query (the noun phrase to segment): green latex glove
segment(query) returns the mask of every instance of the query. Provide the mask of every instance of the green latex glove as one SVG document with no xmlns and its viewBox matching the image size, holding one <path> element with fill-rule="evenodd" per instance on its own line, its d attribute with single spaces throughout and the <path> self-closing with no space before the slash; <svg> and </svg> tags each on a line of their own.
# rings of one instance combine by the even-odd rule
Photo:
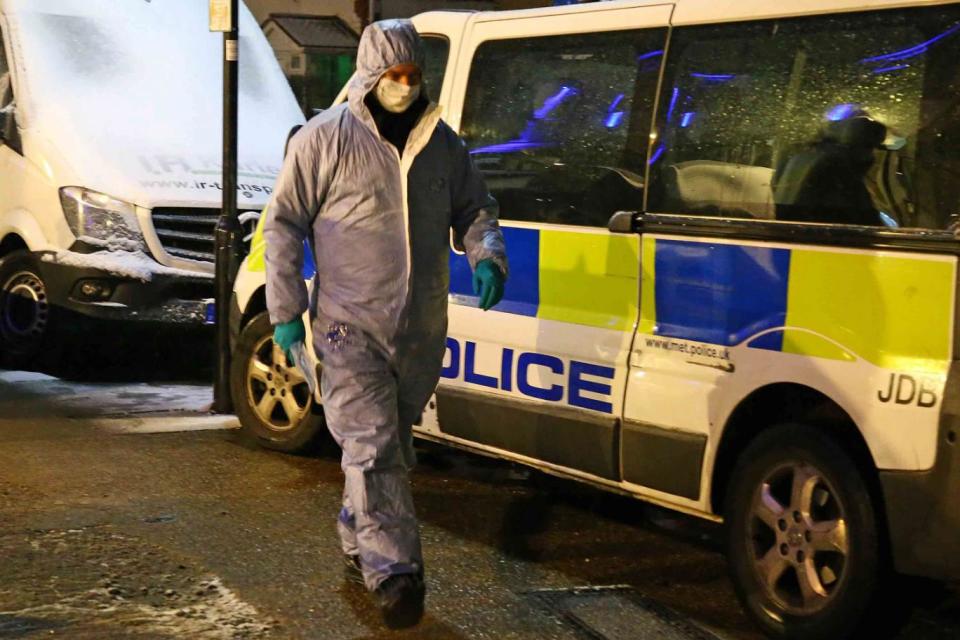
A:
<svg viewBox="0 0 960 640">
<path fill-rule="evenodd" d="M 273 340 L 283 351 L 289 360 L 293 359 L 290 350 L 293 345 L 298 342 L 304 342 L 306 337 L 305 327 L 302 318 L 300 317 L 292 321 L 274 326 Z"/>
<path fill-rule="evenodd" d="M 503 298 L 505 277 L 497 264 L 491 259 L 485 259 L 478 263 L 473 273 L 473 286 L 474 294 L 480 296 L 480 307 L 485 311 L 496 305 Z"/>
</svg>

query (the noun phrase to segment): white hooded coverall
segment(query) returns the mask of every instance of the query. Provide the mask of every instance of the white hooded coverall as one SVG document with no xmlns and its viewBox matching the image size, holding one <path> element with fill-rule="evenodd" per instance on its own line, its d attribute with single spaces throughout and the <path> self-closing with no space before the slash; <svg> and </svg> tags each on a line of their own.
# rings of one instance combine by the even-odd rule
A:
<svg viewBox="0 0 960 640">
<path fill-rule="evenodd" d="M 423 67 L 423 46 L 411 21 L 393 20 L 371 24 L 364 32 L 358 50 L 357 71 L 348 89 L 348 101 L 315 117 L 293 137 L 265 223 L 268 310 L 274 325 L 299 319 L 310 303 L 301 271 L 304 237 L 311 239 L 317 272 L 311 310 L 314 346 L 322 365 L 321 388 L 327 425 L 341 448 L 345 487 L 338 527 L 345 553 L 360 556 L 366 584 L 371 591 L 390 575 L 422 572 L 424 564 L 407 472 L 414 462 L 411 428 L 437 385 L 445 348 L 451 229 L 454 247 L 465 251 L 471 266 L 490 258 L 507 274 L 504 242 L 497 220 L 497 206 L 462 141 L 439 117 L 437 105 L 430 104 L 411 131 L 402 158 L 395 147 L 381 137 L 364 99 L 388 68 L 405 62 Z"/>
</svg>

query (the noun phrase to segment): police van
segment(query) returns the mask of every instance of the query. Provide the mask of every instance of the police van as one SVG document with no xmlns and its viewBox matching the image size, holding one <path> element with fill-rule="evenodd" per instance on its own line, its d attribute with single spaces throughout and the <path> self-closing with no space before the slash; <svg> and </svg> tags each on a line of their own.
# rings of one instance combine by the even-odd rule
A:
<svg viewBox="0 0 960 640">
<path fill-rule="evenodd" d="M 221 202 L 222 36 L 209 32 L 208 6 L 194 0 L 119 3 L 109 0 L 0 0 L 0 362 L 15 367 L 30 364 L 58 329 L 68 329 L 87 317 L 110 321 L 203 324 L 212 295 L 214 267 L 213 234 Z M 269 45 L 251 13 L 243 6 L 240 15 L 239 110 L 240 114 L 238 202 L 245 221 L 257 217 L 269 197 L 283 157 L 275 141 L 304 118 Z"/>
<path fill-rule="evenodd" d="M 428 12 L 413 19 L 429 46 L 425 82 L 449 124 L 461 134 L 499 203 L 511 269 L 503 301 L 489 313 L 478 310 L 466 258 L 450 251 L 450 330 L 441 381 L 416 436 L 536 467 L 726 525 L 732 580 L 748 613 L 771 637 L 842 638 L 877 623 L 892 572 L 948 579 L 960 577 L 960 371 L 956 322 L 960 147 L 960 3 L 908 0 L 640 0 L 493 13 Z M 302 449 L 322 428 L 322 407 L 272 344 L 265 303 L 262 237 L 259 233 L 236 286 L 232 323 L 238 337 L 232 383 L 242 424 L 269 448 Z M 308 258 L 303 278 L 315 276 Z"/>
</svg>

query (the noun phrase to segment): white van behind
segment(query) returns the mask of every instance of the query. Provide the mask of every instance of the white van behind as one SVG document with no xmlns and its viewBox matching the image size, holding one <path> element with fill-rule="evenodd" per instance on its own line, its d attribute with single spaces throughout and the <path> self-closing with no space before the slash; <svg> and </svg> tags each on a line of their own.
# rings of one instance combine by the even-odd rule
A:
<svg viewBox="0 0 960 640">
<path fill-rule="evenodd" d="M 205 300 L 213 296 L 214 247 L 213 234 L 221 201 L 222 38 L 208 30 L 207 5 L 194 0 L 128 1 L 119 8 L 114 0 L 0 0 L 0 244 L 0 355 L 9 364 L 30 361 L 55 329 L 79 317 L 198 324 L 205 321 Z M 259 212 L 266 204 L 281 163 L 283 142 L 290 129 L 304 119 L 269 45 L 248 9 L 240 6 L 239 211 Z"/>
</svg>

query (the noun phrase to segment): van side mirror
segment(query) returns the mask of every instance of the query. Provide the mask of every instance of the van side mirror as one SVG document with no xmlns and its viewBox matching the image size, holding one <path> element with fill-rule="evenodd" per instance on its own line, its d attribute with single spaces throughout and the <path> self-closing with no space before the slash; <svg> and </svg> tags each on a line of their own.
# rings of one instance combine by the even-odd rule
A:
<svg viewBox="0 0 960 640">
<path fill-rule="evenodd" d="M 637 216 L 638 212 L 622 211 L 617 211 L 610 219 L 608 223 L 608 230 L 613 233 L 634 233 L 638 231 Z"/>
</svg>

